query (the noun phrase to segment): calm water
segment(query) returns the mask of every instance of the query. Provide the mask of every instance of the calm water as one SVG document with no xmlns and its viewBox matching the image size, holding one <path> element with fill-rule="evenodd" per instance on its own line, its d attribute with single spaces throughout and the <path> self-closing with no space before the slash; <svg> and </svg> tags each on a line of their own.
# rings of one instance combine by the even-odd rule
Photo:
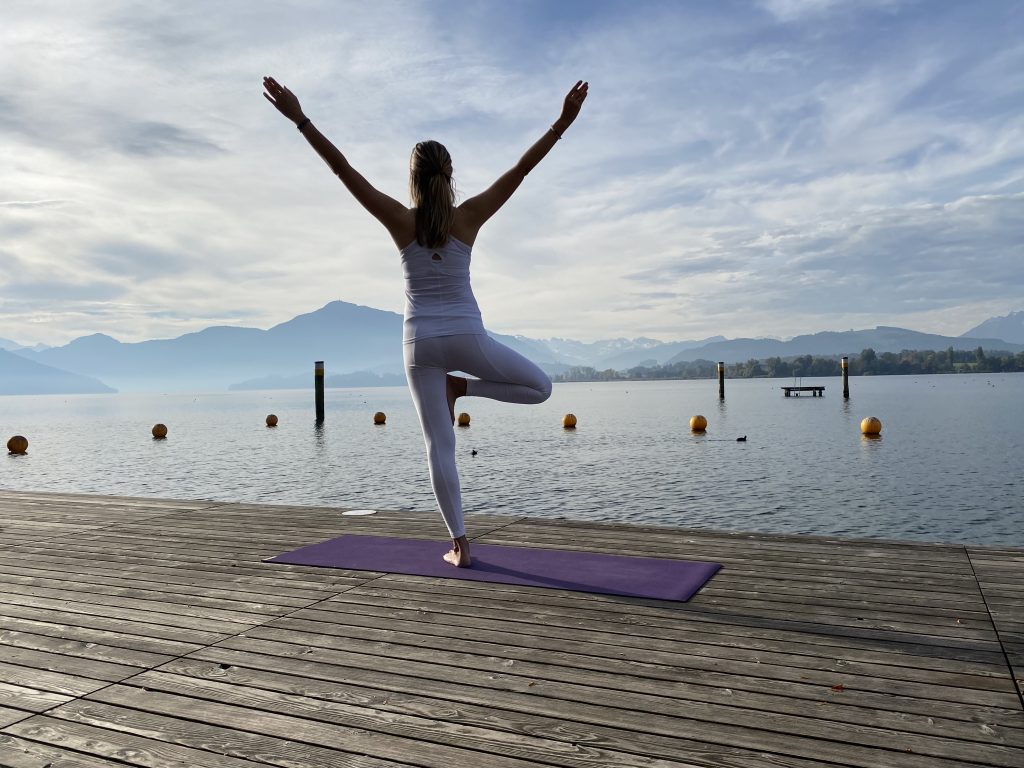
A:
<svg viewBox="0 0 1024 768">
<path fill-rule="evenodd" d="M 1024 434 L 1024 374 L 854 378 L 851 401 L 843 402 L 839 379 L 803 380 L 802 384 L 825 384 L 826 398 L 783 398 L 779 387 L 792 380 L 737 380 L 727 382 L 727 401 L 718 402 L 716 380 L 556 385 L 551 400 L 540 406 L 516 406 L 475 399 L 461 400 L 458 407 L 472 414 L 472 426 L 457 431 L 466 513 L 481 512 L 771 532 L 828 534 L 1024 546 L 1024 483 L 1021 479 Z M 26 457 L 0 456 L 1 488 L 433 511 L 421 437 L 410 399 L 404 387 L 328 391 L 326 427 L 314 428 L 311 390 L 214 394 L 0 397 L 0 435 L 24 434 L 31 442 Z M 858 423 L 871 414 L 884 423 L 881 440 L 862 438 Z M 706 436 L 691 435 L 687 419 L 700 412 L 710 421 Z M 149 430 L 159 420 L 170 427 L 167 441 L 152 441 Z M 560 418 L 568 411 L 579 416 L 578 430 L 563 431 Z M 281 419 L 276 430 L 264 427 L 264 417 L 272 411 Z M 372 413 L 386 411 L 387 426 L 374 427 Z"/>
</svg>

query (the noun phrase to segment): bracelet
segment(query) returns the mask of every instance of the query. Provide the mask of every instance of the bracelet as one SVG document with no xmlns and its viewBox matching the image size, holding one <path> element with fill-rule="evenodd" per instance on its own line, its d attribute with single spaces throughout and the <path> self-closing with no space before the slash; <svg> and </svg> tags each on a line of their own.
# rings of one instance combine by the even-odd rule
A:
<svg viewBox="0 0 1024 768">
<path fill-rule="evenodd" d="M 297 130 L 301 132 L 304 127 L 311 122 L 310 118 L 307 117 L 297 125 Z"/>
<path fill-rule="evenodd" d="M 561 134 L 556 130 L 555 129 L 553 125 L 549 127 L 549 130 L 556 136 L 556 140 L 558 140 L 562 139 L 562 134 Z"/>
</svg>

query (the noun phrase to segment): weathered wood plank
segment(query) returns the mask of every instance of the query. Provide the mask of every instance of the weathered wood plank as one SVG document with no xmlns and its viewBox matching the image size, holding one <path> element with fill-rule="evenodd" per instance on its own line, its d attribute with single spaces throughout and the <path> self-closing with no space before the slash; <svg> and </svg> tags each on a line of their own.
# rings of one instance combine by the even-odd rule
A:
<svg viewBox="0 0 1024 768">
<path fill-rule="evenodd" d="M 469 523 L 476 542 L 717 561 L 726 566 L 690 603 L 679 603 L 382 573 L 262 563 L 263 557 L 347 533 L 443 539 L 437 514 L 382 510 L 369 518 L 343 518 L 337 508 L 0 492 L 0 752 L 10 745 L 24 765 L 170 766 L 441 766 L 456 761 L 485 765 L 762 768 L 830 766 L 939 768 L 1018 765 L 1024 744 L 1024 714 L 1014 673 L 1024 659 L 1024 549 L 775 535 L 473 515 Z"/>
<path fill-rule="evenodd" d="M 725 723 L 692 718 L 706 708 L 649 696 L 639 708 L 632 695 L 501 673 L 490 673 L 454 666 L 398 661 L 382 665 L 366 658 L 366 667 L 359 667 L 359 654 L 346 655 L 336 651 L 310 653 L 302 647 L 250 641 L 246 644 L 264 653 L 243 650 L 238 654 L 223 646 L 199 651 L 192 657 L 221 663 L 250 665 L 276 671 L 308 675 L 320 679 L 353 682 L 363 674 L 371 685 L 380 686 L 382 678 L 412 681 L 410 691 L 418 696 L 444 690 L 445 698 L 507 708 L 522 708 L 527 712 L 583 723 L 633 730 L 648 735 L 706 742 L 720 747 L 739 748 L 868 768 L 888 768 L 895 764 L 909 768 L 968 764 L 944 758 L 910 756 L 904 761 L 904 753 L 848 742 L 849 733 L 831 723 L 821 725 L 821 730 L 831 734 L 824 741 L 786 730 L 794 724 L 790 719 L 783 722 L 773 716 L 753 719 L 741 717 L 741 708 L 734 711 L 739 719 Z"/>
<path fill-rule="evenodd" d="M 97 692 L 96 698 L 77 701 L 51 711 L 50 716 L 107 728 L 190 747 L 210 749 L 215 745 L 226 754 L 249 759 L 271 757 L 296 759 L 296 752 L 319 765 L 363 765 L 367 755 L 377 765 L 414 764 L 440 768 L 454 763 L 475 764 L 482 761 L 480 753 L 450 745 L 392 736 L 358 727 L 337 728 L 319 721 L 263 710 L 125 686 Z M 487 754 L 487 764 L 496 768 L 535 768 L 535 763 L 497 754 Z"/>
<path fill-rule="evenodd" d="M 56 694 L 34 688 L 2 682 L 0 682 L 0 706 L 32 712 L 41 712 L 58 705 L 65 703 L 74 697 Z"/>
<path fill-rule="evenodd" d="M 145 673 L 134 680 L 134 684 L 160 688 L 171 674 L 180 681 L 181 676 L 305 696 L 317 699 L 378 708 L 402 714 L 435 718 L 443 715 L 445 722 L 561 740 L 585 749 L 591 748 L 685 762 L 710 767 L 751 768 L 763 766 L 803 766 L 811 762 L 788 757 L 783 760 L 760 752 L 670 736 L 662 736 L 620 728 L 573 721 L 563 715 L 549 716 L 535 710 L 527 694 L 499 694 L 491 700 L 486 692 L 439 681 L 429 694 L 410 693 L 422 686 L 417 680 L 382 672 L 367 672 L 349 668 L 336 671 L 336 679 L 321 679 L 314 672 L 321 665 L 287 661 L 298 674 L 246 665 L 247 660 L 267 658 L 225 651 L 224 657 L 240 664 L 214 663 L 191 659 L 180 659 L 165 665 L 158 671 Z"/>
<path fill-rule="evenodd" d="M 1013 680 L 1024 709 L 1024 550 L 992 550 L 969 546 L 967 550 L 977 578 Z"/>
<path fill-rule="evenodd" d="M 1024 729 L 1007 729 L 996 735 L 997 719 L 989 720 L 990 734 L 977 726 L 979 708 L 919 698 L 912 702 L 911 697 L 893 692 L 870 691 L 861 685 L 857 674 L 833 674 L 830 680 L 843 679 L 844 690 L 837 694 L 831 686 L 808 680 L 789 681 L 767 668 L 757 677 L 736 676 L 733 680 L 722 675 L 697 673 L 684 666 L 658 665 L 645 656 L 637 660 L 598 658 L 564 652 L 556 654 L 491 644 L 476 651 L 491 651 L 502 658 L 568 667 L 565 678 L 574 682 L 584 682 L 584 677 L 572 674 L 574 668 L 608 674 L 629 674 L 653 682 L 645 691 L 714 704 L 723 701 L 721 690 L 731 691 L 726 698 L 728 704 L 749 709 L 797 715 L 813 712 L 816 718 L 933 734 L 937 733 L 961 739 L 1024 746 Z M 446 641 L 425 647 L 449 648 L 472 647 L 468 643 L 458 644 L 450 636 Z M 940 716 L 946 708 L 957 709 L 960 718 L 970 718 L 968 723 Z M 397 639 L 397 633 L 381 633 L 379 640 Z M 673 681 L 671 692 L 653 681 Z M 268 631 L 282 626 L 281 621 L 260 629 Z M 263 632 L 255 630 L 245 636 L 265 636 Z M 339 632 L 330 632 L 331 637 L 346 637 Z M 913 714 L 915 710 L 927 712 L 927 716 Z M 303 640 L 300 629 L 293 639 Z M 364 633 L 366 640 L 379 639 Z M 316 643 L 322 648 L 328 640 Z M 284 627 L 291 628 L 294 622 L 290 621 Z M 314 622 L 300 622 L 306 627 Z"/>
<path fill-rule="evenodd" d="M 272 601 L 255 602 L 252 598 L 263 597 L 255 593 L 241 593 L 195 585 L 191 588 L 177 588 L 173 585 L 156 582 L 134 582 L 114 576 L 96 579 L 82 578 L 67 579 L 31 576 L 23 577 L 0 573 L 0 588 L 11 594 L 21 594 L 51 596 L 58 592 L 66 594 L 71 593 L 81 600 L 90 600 L 98 596 L 127 597 L 143 600 L 185 604 L 191 606 L 197 605 L 246 613 L 279 615 L 308 604 L 312 600 L 293 598 L 277 598 Z"/>
<path fill-rule="evenodd" d="M 110 681 L 45 669 L 40 666 L 14 664 L 1 660 L 0 665 L 0 682 L 25 688 L 37 689 L 74 698 L 83 696 L 108 685 Z"/>
<path fill-rule="evenodd" d="M 86 644 L 97 644 L 174 657 L 183 655 L 216 641 L 223 636 L 204 634 L 202 642 L 183 642 L 150 635 L 145 626 L 136 624 L 131 627 L 132 632 L 125 632 L 124 622 L 102 621 L 95 617 L 88 617 L 90 626 L 83 625 L 77 616 L 74 624 L 59 623 L 61 617 L 55 616 L 53 612 L 38 612 L 34 615 L 40 618 L 45 617 L 47 621 L 10 616 L 8 610 L 11 606 L 0 605 L 0 642 L 5 642 L 5 633 L 10 631 L 61 639 Z M 106 625 L 107 629 L 97 629 L 96 624 Z M 145 636 L 139 631 L 146 631 Z"/>
<path fill-rule="evenodd" d="M 131 600 L 122 600 L 112 604 L 97 602 L 79 602 L 64 598 L 37 597 L 18 594 L 0 593 L 0 603 L 6 612 L 8 605 L 41 609 L 62 610 L 69 613 L 81 613 L 90 615 L 151 622 L 155 624 L 163 624 L 173 627 L 183 627 L 213 631 L 218 631 L 222 634 L 234 634 L 242 628 L 260 622 L 251 620 L 232 620 L 232 617 L 215 617 L 211 614 L 196 616 L 194 611 L 185 612 L 163 611 L 155 609 L 151 606 L 147 609 L 132 604 Z"/>
<path fill-rule="evenodd" d="M 733 672 L 699 671 L 667 667 L 655 668 L 639 662 L 604 663 L 607 671 L 528 659 L 542 655 L 535 652 L 517 652 L 508 647 L 496 649 L 508 655 L 487 655 L 484 648 L 479 652 L 445 650 L 351 637 L 337 638 L 326 636 L 297 635 L 295 630 L 278 631 L 269 626 L 255 629 L 221 643 L 220 647 L 261 651 L 266 648 L 286 656 L 297 648 L 301 653 L 340 659 L 339 663 L 365 663 L 370 658 L 383 658 L 390 664 L 438 664 L 486 673 L 515 675 L 567 685 L 579 684 L 631 694 L 686 700 L 706 699 L 712 695 L 706 689 L 756 688 L 760 690 L 775 690 L 787 683 L 816 685 L 824 689 L 839 685 L 853 689 L 943 701 L 963 702 L 990 707 L 1012 707 L 1016 702 L 1016 694 L 1008 690 L 1010 683 L 1004 683 L 1007 690 L 998 691 L 916 683 L 779 667 L 765 670 L 764 677 L 752 678 Z M 300 645 L 288 644 L 282 637 L 304 641 Z M 643 677 L 640 672 L 659 673 L 661 677 Z M 626 670 L 634 670 L 634 677 L 621 674 Z"/>
<path fill-rule="evenodd" d="M 449 749 L 454 760 L 466 749 L 482 753 L 476 759 L 487 764 L 506 757 L 572 767 L 589 766 L 621 766 L 625 768 L 666 768 L 679 764 L 636 757 L 625 752 L 572 743 L 537 735 L 471 725 L 462 720 L 458 724 L 439 719 L 431 713 L 410 714 L 365 703 L 355 705 L 296 694 L 283 695 L 275 691 L 160 673 L 149 673 L 132 688 L 116 687 L 92 697 L 113 703 L 123 702 L 145 709 L 153 706 L 152 698 L 141 694 L 138 685 L 143 685 L 146 692 L 158 691 L 168 695 L 159 705 L 163 711 L 182 699 L 193 698 L 273 712 L 277 714 L 325 723 L 346 729 L 354 729 L 419 741 Z M 444 713 L 447 707 L 440 701 L 436 712 Z M 408 759 L 403 748 L 402 757 Z"/>
<path fill-rule="evenodd" d="M 432 609 L 424 602 L 362 600 L 356 603 L 335 600 L 293 613 L 289 617 L 358 625 L 399 627 L 399 622 L 413 622 L 419 631 L 426 634 L 438 634 L 481 631 L 499 634 L 531 647 L 586 647 L 591 654 L 624 657 L 663 653 L 695 655 L 755 662 L 785 660 L 789 666 L 821 668 L 825 665 L 863 662 L 924 670 L 934 670 L 975 674 L 1004 675 L 1002 654 L 993 650 L 983 661 L 975 656 L 968 660 L 951 657 L 941 657 L 906 649 L 899 653 L 861 647 L 857 644 L 824 646 L 794 633 L 787 633 L 781 638 L 738 637 L 730 634 L 715 635 L 685 627 L 646 633 L 618 632 L 599 621 L 593 621 L 583 628 L 576 623 L 542 619 L 527 612 L 512 615 L 478 611 L 471 606 L 439 606 Z"/>
<path fill-rule="evenodd" d="M 422 599 L 425 603 L 424 610 L 430 610 L 432 604 L 444 601 L 462 603 L 493 612 L 525 611 L 537 615 L 561 616 L 579 621 L 607 621 L 618 626 L 621 632 L 646 632 L 652 629 L 686 626 L 711 633 L 749 633 L 756 630 L 768 633 L 757 636 L 783 636 L 787 633 L 805 633 L 814 643 L 845 645 L 848 641 L 869 640 L 901 650 L 907 645 L 936 647 L 933 652 L 940 655 L 951 649 L 999 653 L 999 644 L 991 628 L 960 638 L 945 632 L 936 633 L 914 626 L 897 627 L 883 623 L 827 621 L 811 612 L 788 616 L 761 616 L 749 611 L 711 611 L 700 609 L 699 601 L 685 610 L 667 609 L 663 612 L 624 609 L 625 603 L 586 601 L 579 607 L 558 602 L 561 597 L 572 603 L 574 597 L 548 590 L 552 595 L 530 594 L 518 601 L 515 597 L 489 598 L 485 591 L 465 589 L 464 585 L 442 580 Z M 407 591 L 368 586 L 354 588 L 331 598 L 324 604 L 409 598 Z M 610 610 L 609 605 L 619 605 L 620 611 Z"/>
<path fill-rule="evenodd" d="M 769 677 L 782 680 L 786 674 L 805 681 L 811 672 L 844 675 L 851 678 L 867 677 L 1008 691 L 1005 669 L 999 665 L 980 667 L 956 664 L 945 670 L 923 669 L 919 666 L 888 664 L 877 658 L 861 660 L 823 656 L 804 657 L 782 651 L 722 654 L 719 646 L 699 647 L 695 644 L 621 645 L 617 637 L 600 636 L 589 628 L 560 637 L 549 631 L 524 632 L 512 622 L 478 620 L 471 625 L 452 616 L 451 623 L 425 622 L 415 613 L 392 614 L 384 619 L 369 615 L 360 607 L 356 610 L 344 612 L 309 609 L 264 625 L 262 629 L 290 628 L 316 634 L 406 642 L 420 646 L 436 644 L 455 649 L 461 642 L 507 646 L 534 659 L 544 658 L 546 652 L 568 655 L 572 662 L 603 669 L 622 661 L 639 662 L 690 671 L 719 671 L 754 677 Z M 243 634 L 252 637 L 257 630 L 250 630 Z M 785 671 L 776 674 L 776 667 L 784 667 Z"/>
<path fill-rule="evenodd" d="M 14 554 L 5 556 L 4 562 L 16 564 L 31 559 L 33 563 L 56 570 L 76 568 L 84 562 L 104 566 L 107 570 L 138 566 L 156 573 L 183 571 L 216 578 L 252 579 L 256 586 L 263 583 L 299 589 L 327 589 L 334 584 L 344 585 L 349 583 L 366 581 L 371 577 L 368 572 L 329 568 L 305 568 L 280 564 L 271 569 L 258 560 L 240 560 L 236 558 L 217 563 L 208 558 L 189 553 L 169 553 L 161 550 L 159 557 L 143 552 L 137 555 L 125 554 L 101 542 L 75 542 L 74 547 L 62 546 L 59 550 L 41 545 L 21 548 Z"/>
<path fill-rule="evenodd" d="M 30 713 L 24 710 L 0 705 L 0 728 L 16 723 L 28 717 Z"/>
<path fill-rule="evenodd" d="M 333 768 L 399 768 L 399 764 L 324 750 L 311 749 L 303 745 L 254 737 L 244 733 L 207 729 L 191 740 L 196 746 L 185 745 L 124 730 L 93 725 L 86 722 L 38 716 L 6 730 L 21 743 L 42 749 L 50 747 L 66 760 L 88 760 L 80 764 L 85 768 L 111 768 L 124 765 L 126 758 L 130 764 L 156 768 L 254 768 L 269 764 L 289 767 L 321 765 Z M 222 744 L 217 741 L 218 734 L 225 737 Z M 33 768 L 40 768 L 40 763 L 28 763 Z M 79 766 L 79 762 L 71 762 L 67 765 Z"/>
<path fill-rule="evenodd" d="M 26 740 L 16 736 L 0 733 L 0 750 L 5 768 L 122 768 L 126 764 L 83 754 L 79 752 Z M 148 761 L 145 765 L 160 766 L 159 752 L 138 755 Z M 245 763 L 235 768 L 253 768 L 252 763 Z M 201 762 L 195 762 L 188 765 L 201 766 Z"/>
</svg>

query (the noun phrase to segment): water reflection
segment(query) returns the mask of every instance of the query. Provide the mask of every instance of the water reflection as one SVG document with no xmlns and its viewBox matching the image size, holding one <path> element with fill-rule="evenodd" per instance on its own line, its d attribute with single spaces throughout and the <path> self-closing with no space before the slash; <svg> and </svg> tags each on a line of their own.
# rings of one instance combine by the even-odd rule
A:
<svg viewBox="0 0 1024 768">
<path fill-rule="evenodd" d="M 841 411 L 846 418 L 847 422 L 849 422 L 853 414 L 852 405 L 848 399 L 843 399 L 841 403 Z"/>
<path fill-rule="evenodd" d="M 326 449 L 326 433 L 324 423 L 321 419 L 314 422 L 314 428 L 313 432 L 314 436 L 314 446 L 318 454 L 322 455 Z"/>
</svg>

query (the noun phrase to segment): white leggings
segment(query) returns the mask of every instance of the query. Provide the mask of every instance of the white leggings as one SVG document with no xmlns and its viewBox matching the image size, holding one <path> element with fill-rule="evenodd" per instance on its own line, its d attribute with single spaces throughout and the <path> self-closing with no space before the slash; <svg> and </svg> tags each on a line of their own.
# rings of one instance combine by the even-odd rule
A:
<svg viewBox="0 0 1024 768">
<path fill-rule="evenodd" d="M 551 395 L 551 382 L 541 369 L 523 356 L 484 334 L 464 334 L 415 340 L 404 343 L 404 358 L 407 378 L 423 431 L 432 486 L 440 510 L 452 539 L 465 535 L 460 486 L 455 459 L 456 440 L 448 406 L 446 374 L 452 371 L 461 371 L 479 378 L 467 380 L 467 396 L 484 397 L 505 402 L 530 404 L 541 403 Z"/>
</svg>

